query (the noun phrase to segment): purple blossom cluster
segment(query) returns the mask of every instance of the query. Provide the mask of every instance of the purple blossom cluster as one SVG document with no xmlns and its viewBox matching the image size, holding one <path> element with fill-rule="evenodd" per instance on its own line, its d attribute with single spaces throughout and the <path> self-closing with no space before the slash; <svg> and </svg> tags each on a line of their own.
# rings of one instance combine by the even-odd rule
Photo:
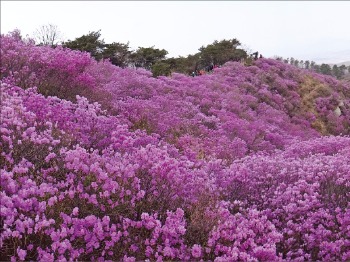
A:
<svg viewBox="0 0 350 262">
<path fill-rule="evenodd" d="M 332 78 L 310 72 L 270 59 L 259 59 L 249 67 L 233 62 L 214 70 L 213 74 L 193 78 L 174 73 L 171 77 L 154 78 L 144 69 L 118 68 L 106 61 L 96 62 L 88 54 L 66 49 L 35 46 L 30 40 L 22 40 L 17 31 L 1 37 L 0 213 L 0 258 L 7 261 L 141 261 L 350 261 L 350 86 Z"/>
</svg>

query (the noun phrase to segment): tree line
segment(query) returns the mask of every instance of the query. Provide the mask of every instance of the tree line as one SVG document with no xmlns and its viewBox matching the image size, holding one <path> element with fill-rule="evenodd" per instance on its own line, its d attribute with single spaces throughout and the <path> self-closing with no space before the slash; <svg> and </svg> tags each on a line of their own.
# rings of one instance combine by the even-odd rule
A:
<svg viewBox="0 0 350 262">
<path fill-rule="evenodd" d="M 285 63 L 293 65 L 299 68 L 309 69 L 321 74 L 333 76 L 337 78 L 338 79 L 343 79 L 346 74 L 350 73 L 350 66 L 343 65 L 337 66 L 339 65 L 334 65 L 332 66 L 326 63 L 318 64 L 313 61 L 305 60 L 299 60 L 292 57 L 290 58 L 285 58 L 278 56 L 274 58 Z"/>
<path fill-rule="evenodd" d="M 200 47 L 198 52 L 193 55 L 183 56 L 167 58 L 168 51 L 164 49 L 158 49 L 153 46 L 149 47 L 140 47 L 136 50 L 131 50 L 129 43 L 122 43 L 118 42 L 106 43 L 101 37 L 101 30 L 93 31 L 72 40 L 61 42 L 62 46 L 70 49 L 84 51 L 88 52 L 97 60 L 109 59 L 112 64 L 123 68 L 127 67 L 144 68 L 153 72 L 153 76 L 158 76 L 163 75 L 167 76 L 174 72 L 190 74 L 194 71 L 202 69 L 214 64 L 221 65 L 229 61 L 240 61 L 248 57 L 247 52 L 239 47 L 242 44 L 235 38 L 227 40 L 215 41 L 209 45 Z M 49 45 L 53 47 L 58 45 L 59 32 L 57 27 L 49 24 L 41 27 L 36 31 L 35 40 L 38 45 Z"/>
<path fill-rule="evenodd" d="M 101 38 L 101 30 L 93 31 L 71 40 L 61 42 L 62 46 L 71 49 L 89 52 L 97 61 L 105 59 L 109 59 L 112 64 L 123 68 L 128 67 L 143 68 L 152 71 L 154 77 L 162 75 L 168 76 L 173 72 L 183 73 L 190 75 L 197 71 L 205 69 L 212 65 L 222 65 L 229 61 L 245 61 L 245 65 L 250 65 L 253 60 L 253 55 L 256 54 L 256 60 L 258 52 L 248 55 L 247 51 L 238 47 L 242 44 L 235 38 L 227 40 L 215 41 L 209 45 L 200 47 L 197 53 L 192 55 L 167 58 L 168 51 L 164 49 L 158 49 L 153 46 L 149 47 L 140 47 L 136 50 L 131 50 L 129 43 L 122 43 L 118 42 L 106 43 Z M 274 58 L 276 59 L 295 66 L 299 68 L 309 69 L 322 74 L 334 76 L 338 79 L 342 79 L 346 73 L 350 73 L 350 66 L 341 65 L 317 64 L 313 61 L 305 60 L 300 60 L 293 58 L 285 58 L 278 56 Z M 35 40 L 38 45 L 49 45 L 53 47 L 57 46 L 61 35 L 56 25 L 49 24 L 39 27 L 34 34 Z"/>
<path fill-rule="evenodd" d="M 154 76 L 169 75 L 173 72 L 189 74 L 196 70 L 204 68 L 211 64 L 216 64 L 221 65 L 229 61 L 239 61 L 243 58 L 247 58 L 247 52 L 239 48 L 240 42 L 236 39 L 225 40 L 219 41 L 215 41 L 211 44 L 199 48 L 199 52 L 193 55 L 188 55 L 187 57 L 167 58 L 168 51 L 164 49 L 158 49 L 153 46 L 149 47 L 140 47 L 136 50 L 130 50 L 129 42 L 125 44 L 119 42 L 105 43 L 103 39 L 100 39 L 101 35 L 100 31 L 94 31 L 73 40 L 70 40 L 61 44 L 65 47 L 75 50 L 88 51 L 96 60 L 109 59 L 111 63 L 122 68 L 129 67 L 144 68 L 151 71 Z"/>
</svg>

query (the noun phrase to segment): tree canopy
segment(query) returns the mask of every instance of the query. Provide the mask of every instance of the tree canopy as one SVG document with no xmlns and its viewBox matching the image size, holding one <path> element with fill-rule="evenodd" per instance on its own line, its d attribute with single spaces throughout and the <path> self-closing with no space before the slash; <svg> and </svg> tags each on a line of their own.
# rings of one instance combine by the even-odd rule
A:
<svg viewBox="0 0 350 262">
<path fill-rule="evenodd" d="M 146 47 L 148 48 L 143 47 L 139 47 L 135 52 L 131 54 L 130 58 L 131 64 L 132 64 L 136 67 L 142 67 L 146 69 L 150 70 L 153 65 L 157 62 L 165 59 L 165 58 L 168 53 L 165 49 L 160 49 L 154 48 L 154 46 L 150 47 Z"/>
<path fill-rule="evenodd" d="M 87 34 L 77 38 L 74 40 L 68 40 L 67 42 L 63 43 L 63 46 L 69 48 L 73 50 L 77 50 L 89 52 L 96 60 L 99 60 L 103 58 L 103 57 L 102 53 L 105 46 L 104 40 L 100 40 L 101 34 L 99 29 L 98 31 L 94 31 L 90 32 Z"/>
<path fill-rule="evenodd" d="M 198 69 L 203 69 L 211 65 L 222 65 L 229 61 L 239 61 L 243 58 L 247 58 L 248 54 L 245 50 L 238 48 L 241 44 L 236 38 L 227 40 L 215 41 L 209 45 L 200 47 L 197 53 L 186 57 L 171 58 L 167 58 L 168 51 L 164 49 L 158 49 L 153 46 L 149 47 L 140 47 L 136 50 L 130 50 L 129 42 L 125 44 L 120 42 L 106 43 L 101 39 L 101 30 L 90 32 L 73 40 L 69 40 L 63 43 L 63 47 L 88 52 L 97 60 L 105 59 L 109 59 L 112 64 L 124 68 L 129 66 L 140 67 L 151 70 L 154 76 L 169 75 L 173 72 L 189 74 Z"/>
<path fill-rule="evenodd" d="M 215 40 L 212 44 L 210 44 L 205 47 L 203 46 L 199 48 L 200 54 L 200 63 L 205 65 L 214 64 L 218 64 L 222 65 L 228 61 L 239 61 L 243 58 L 247 58 L 247 53 L 242 49 L 237 48 L 241 43 L 236 39 L 227 40 L 223 39 L 225 40 L 219 41 Z"/>
<path fill-rule="evenodd" d="M 129 45 L 129 41 L 127 44 L 120 43 L 118 42 L 114 42 L 111 44 L 106 44 L 104 45 L 102 54 L 104 59 L 108 59 L 112 62 L 111 63 L 117 66 L 124 68 L 128 66 L 131 53 Z"/>
</svg>

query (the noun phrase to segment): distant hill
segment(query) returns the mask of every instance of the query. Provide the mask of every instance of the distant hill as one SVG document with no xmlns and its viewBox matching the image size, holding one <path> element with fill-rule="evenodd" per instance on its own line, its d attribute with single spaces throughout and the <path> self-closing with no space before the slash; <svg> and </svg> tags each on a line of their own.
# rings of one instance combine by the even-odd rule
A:
<svg viewBox="0 0 350 262">
<path fill-rule="evenodd" d="M 319 64 L 325 63 L 326 64 L 339 64 L 344 62 L 342 61 L 347 61 L 347 63 L 350 63 L 350 48 L 349 50 L 345 50 L 336 52 L 332 52 L 318 55 L 316 55 L 310 60 L 312 60 Z"/>
<path fill-rule="evenodd" d="M 331 63 L 327 63 L 331 66 L 335 65 L 339 66 L 343 65 L 348 66 L 350 66 L 350 61 L 343 61 L 345 62 Z"/>
<path fill-rule="evenodd" d="M 341 65 L 350 66 L 350 61 L 346 61 L 346 62 L 337 63 L 336 65 L 341 66 Z"/>
</svg>

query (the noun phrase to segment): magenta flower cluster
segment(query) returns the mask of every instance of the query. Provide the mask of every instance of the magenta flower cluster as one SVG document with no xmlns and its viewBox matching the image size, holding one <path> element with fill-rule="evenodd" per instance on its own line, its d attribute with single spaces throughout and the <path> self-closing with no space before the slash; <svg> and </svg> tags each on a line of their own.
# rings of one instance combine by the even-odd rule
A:
<svg viewBox="0 0 350 262">
<path fill-rule="evenodd" d="M 170 77 L 153 78 L 150 72 L 142 69 L 118 68 L 106 61 L 96 62 L 88 54 L 61 48 L 40 47 L 14 33 L 1 36 L 0 213 L 0 258 L 10 261 L 266 261 L 350 261 L 350 86 L 335 79 L 310 72 L 270 59 L 260 59 L 249 67 L 233 62 L 214 70 L 213 74 L 193 78 L 175 73 Z"/>
</svg>

